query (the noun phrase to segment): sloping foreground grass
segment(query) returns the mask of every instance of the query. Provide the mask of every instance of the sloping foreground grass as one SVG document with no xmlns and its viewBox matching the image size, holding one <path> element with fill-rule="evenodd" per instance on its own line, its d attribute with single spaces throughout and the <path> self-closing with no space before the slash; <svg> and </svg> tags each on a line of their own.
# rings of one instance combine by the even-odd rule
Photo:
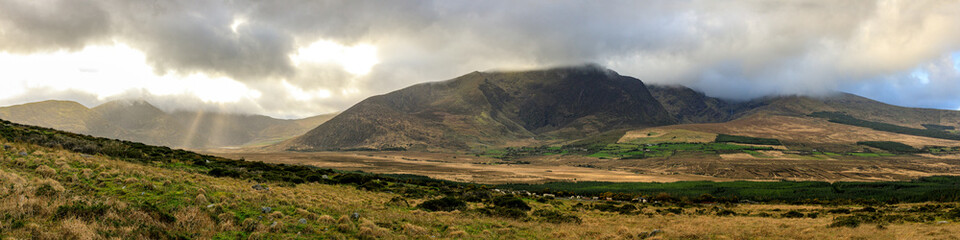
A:
<svg viewBox="0 0 960 240">
<path fill-rule="evenodd" d="M 522 199 L 493 197 L 481 186 L 438 182 L 411 176 L 381 177 L 327 170 L 219 159 L 188 152 L 82 136 L 26 126 L 4 125 L 4 137 L 0 141 L 0 239 L 383 239 L 627 239 L 650 238 L 681 239 L 755 238 L 816 239 L 852 238 L 861 239 L 912 239 L 948 237 L 960 234 L 960 207 L 953 203 L 826 207 L 817 205 L 717 204 L 666 201 L 654 204 L 572 200 L 522 195 Z M 419 209 L 416 205 L 435 199 L 464 205 L 451 212 L 430 212 Z"/>
<path fill-rule="evenodd" d="M 293 185 L 275 181 L 263 183 L 270 190 L 258 190 L 250 187 L 258 183 L 231 177 L 218 177 L 141 164 L 0 140 L 0 144 L 10 146 L 0 151 L 0 239 L 385 239 L 713 239 L 908 239 L 947 238 L 960 234 L 960 227 L 951 216 L 959 208 L 954 204 L 888 205 L 869 207 L 848 206 L 826 207 L 809 205 L 723 204 L 668 205 L 569 200 L 527 197 L 522 200 L 533 208 L 528 211 L 548 213 L 521 218 L 487 216 L 471 211 L 427 212 L 411 207 L 427 199 L 398 199 L 399 194 L 366 191 L 350 186 L 309 183 Z M 576 215 L 581 222 L 551 222 L 549 212 L 560 212 L 562 216 Z M 471 207 L 481 207 L 485 204 L 470 203 Z"/>
</svg>

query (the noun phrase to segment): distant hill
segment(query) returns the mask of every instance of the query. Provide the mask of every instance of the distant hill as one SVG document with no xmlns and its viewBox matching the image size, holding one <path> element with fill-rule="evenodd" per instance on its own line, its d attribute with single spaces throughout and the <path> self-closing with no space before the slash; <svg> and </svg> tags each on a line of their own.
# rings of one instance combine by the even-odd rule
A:
<svg viewBox="0 0 960 240">
<path fill-rule="evenodd" d="M 641 81 L 595 65 L 585 65 L 534 71 L 512 72 L 474 72 L 448 81 L 421 84 L 366 99 L 304 135 L 288 142 L 288 148 L 301 150 L 347 149 L 351 148 L 464 149 L 480 146 L 523 144 L 544 140 L 559 140 L 583 138 L 589 135 L 612 130 L 666 125 L 678 123 L 653 97 Z"/>
<path fill-rule="evenodd" d="M 639 129 L 627 133 L 624 139 L 634 139 L 650 132 L 663 132 L 672 129 L 679 129 L 718 134 L 718 133 L 777 139 L 784 141 L 792 149 L 825 149 L 837 151 L 853 151 L 863 148 L 856 143 L 862 141 L 896 141 L 920 148 L 926 146 L 955 146 L 960 144 L 955 138 L 960 138 L 955 129 L 960 129 L 960 111 L 903 107 L 891 105 L 848 93 L 837 93 L 820 96 L 771 96 L 745 101 L 732 101 L 708 97 L 694 90 L 680 86 L 650 86 L 651 92 L 678 121 L 688 124 L 659 127 L 655 129 Z M 861 122 L 856 124 L 834 120 L 821 116 L 845 116 Z M 904 134 L 904 132 L 927 133 L 934 132 L 939 134 Z"/>
<path fill-rule="evenodd" d="M 274 119 L 267 116 L 183 111 L 167 113 L 144 101 L 115 101 L 106 103 L 91 109 L 75 102 L 65 101 L 46 101 L 0 108 L 0 118 L 18 123 L 35 125 L 103 137 L 114 138 L 172 147 L 201 148 L 234 147 L 256 145 L 268 145 L 298 136 L 332 118 L 333 114 L 323 115 L 297 120 Z"/>
</svg>

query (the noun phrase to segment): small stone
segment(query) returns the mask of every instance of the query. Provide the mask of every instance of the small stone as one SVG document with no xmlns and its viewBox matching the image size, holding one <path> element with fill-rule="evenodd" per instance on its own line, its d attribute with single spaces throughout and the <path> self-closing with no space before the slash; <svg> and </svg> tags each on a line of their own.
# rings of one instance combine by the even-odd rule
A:
<svg viewBox="0 0 960 240">
<path fill-rule="evenodd" d="M 647 237 L 648 238 L 656 236 L 658 234 L 662 233 L 662 230 L 658 229 L 655 229 L 649 233 Z"/>
<path fill-rule="evenodd" d="M 28 153 L 21 151 L 18 153 L 20 156 L 27 156 L 28 154 Z"/>
<path fill-rule="evenodd" d="M 207 208 L 211 208 L 216 205 L 214 204 L 210 204 L 205 207 Z"/>
<path fill-rule="evenodd" d="M 351 219 L 355 221 L 359 220 L 360 216 L 361 215 L 357 212 L 354 212 L 353 214 L 352 212 Z"/>
<path fill-rule="evenodd" d="M 273 222 L 270 226 L 270 227 L 274 227 L 277 226 L 278 222 L 277 221 L 273 221 Z"/>
<path fill-rule="evenodd" d="M 302 218 L 297 221 L 301 224 L 307 224 L 307 220 L 304 218 Z"/>
<path fill-rule="evenodd" d="M 261 210 L 262 213 L 268 213 L 272 212 L 272 208 L 268 207 L 262 207 Z"/>
<path fill-rule="evenodd" d="M 945 221 L 939 221 L 935 223 L 938 225 L 946 224 L 949 222 Z"/>
<path fill-rule="evenodd" d="M 325 179 L 329 179 L 329 176 L 327 175 L 322 175 L 322 178 Z"/>
<path fill-rule="evenodd" d="M 261 191 L 265 190 L 269 190 L 269 187 L 263 186 L 265 185 L 257 184 L 251 187 L 255 190 L 261 190 Z"/>
</svg>

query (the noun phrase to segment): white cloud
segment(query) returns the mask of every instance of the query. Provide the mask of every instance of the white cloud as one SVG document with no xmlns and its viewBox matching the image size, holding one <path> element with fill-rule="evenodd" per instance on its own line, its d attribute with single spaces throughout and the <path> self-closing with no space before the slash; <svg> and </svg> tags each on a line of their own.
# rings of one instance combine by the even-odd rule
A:
<svg viewBox="0 0 960 240">
<path fill-rule="evenodd" d="M 293 1 L 268 4 L 250 0 L 223 1 L 53 0 L 0 0 L 0 62 L 0 76 L 11 87 L 0 89 L 0 105 L 7 103 L 2 96 L 43 95 L 47 91 L 92 93 L 100 99 L 140 96 L 132 93 L 148 91 L 151 96 L 185 97 L 210 105 L 231 105 L 242 111 L 280 116 L 303 116 L 344 109 L 364 98 L 417 83 L 449 79 L 476 70 L 519 69 L 596 62 L 649 83 L 670 83 L 688 85 L 714 96 L 745 98 L 771 94 L 813 94 L 836 90 L 871 89 L 859 92 L 874 98 L 898 90 L 901 97 L 884 99 L 894 103 L 953 108 L 960 99 L 921 91 L 960 92 L 960 88 L 928 66 L 944 66 L 943 56 L 952 54 L 954 68 L 958 68 L 960 2 L 952 1 L 762 1 L 606 1 L 602 3 L 569 0 L 549 1 Z M 930 73 L 926 80 L 910 76 L 910 72 L 919 68 Z M 920 81 L 927 88 L 895 87 Z M 195 102 L 167 101 L 189 109 Z"/>
</svg>

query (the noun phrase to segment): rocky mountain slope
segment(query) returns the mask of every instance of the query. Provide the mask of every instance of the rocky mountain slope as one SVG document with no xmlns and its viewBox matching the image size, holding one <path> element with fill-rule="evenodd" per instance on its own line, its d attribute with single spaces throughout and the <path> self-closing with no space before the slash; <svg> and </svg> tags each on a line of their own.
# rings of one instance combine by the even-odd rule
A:
<svg viewBox="0 0 960 240">
<path fill-rule="evenodd" d="M 514 72 L 474 72 L 448 81 L 419 84 L 386 94 L 368 98 L 288 144 L 291 149 L 310 150 L 364 148 L 384 149 L 389 148 L 422 149 L 442 148 L 465 149 L 478 146 L 521 144 L 533 141 L 573 139 L 611 130 L 675 124 L 676 120 L 655 100 L 641 81 L 594 65 L 586 65 L 534 71 Z"/>
</svg>

